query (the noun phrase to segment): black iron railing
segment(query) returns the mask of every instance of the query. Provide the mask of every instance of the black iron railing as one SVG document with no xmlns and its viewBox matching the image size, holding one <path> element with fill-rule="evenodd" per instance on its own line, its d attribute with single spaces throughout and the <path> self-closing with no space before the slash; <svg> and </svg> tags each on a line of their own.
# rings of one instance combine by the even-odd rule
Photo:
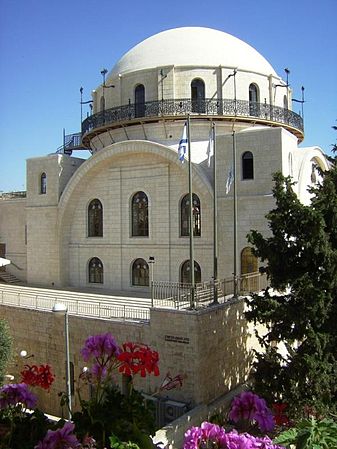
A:
<svg viewBox="0 0 337 449">
<path fill-rule="evenodd" d="M 130 104 L 107 109 L 91 116 L 85 119 L 82 124 L 82 135 L 89 133 L 98 128 L 117 125 L 122 122 L 124 123 L 128 121 L 173 116 L 185 116 L 190 113 L 193 116 L 203 115 L 210 116 L 218 116 L 224 118 L 241 117 L 259 121 L 269 121 L 283 124 L 302 132 L 303 130 L 303 120 L 301 116 L 287 109 L 262 103 L 258 103 L 241 100 L 225 99 L 220 100 L 214 99 L 209 99 L 194 101 L 190 99 L 167 99 L 162 100 L 147 102 L 140 104 Z"/>
</svg>

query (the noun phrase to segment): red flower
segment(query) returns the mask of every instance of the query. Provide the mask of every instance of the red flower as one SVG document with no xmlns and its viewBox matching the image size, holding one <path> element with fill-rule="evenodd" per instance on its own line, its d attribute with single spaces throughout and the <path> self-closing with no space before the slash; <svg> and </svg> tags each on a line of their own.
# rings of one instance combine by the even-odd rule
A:
<svg viewBox="0 0 337 449">
<path fill-rule="evenodd" d="M 39 386 L 44 389 L 49 390 L 55 378 L 51 371 L 51 367 L 47 364 L 45 365 L 39 365 L 41 366 L 33 365 L 25 365 L 24 367 L 25 369 L 20 373 L 22 377 L 21 378 L 21 382 L 31 386 Z"/>
<path fill-rule="evenodd" d="M 285 426 L 289 425 L 290 422 L 288 417 L 287 416 L 284 412 L 284 411 L 287 407 L 287 403 L 276 403 L 272 405 L 272 407 L 274 414 L 274 420 L 276 425 L 281 426 Z"/>
<path fill-rule="evenodd" d="M 146 377 L 146 373 L 151 374 L 152 372 L 155 376 L 159 376 L 159 369 L 158 365 L 159 357 L 158 353 L 156 351 L 152 351 L 147 345 L 141 344 L 137 344 L 130 342 L 126 342 L 128 343 L 124 343 L 122 347 L 123 351 L 118 355 L 118 359 L 121 363 L 119 371 L 129 376 L 139 373 L 142 377 Z"/>
<path fill-rule="evenodd" d="M 171 377 L 170 373 L 167 373 L 160 387 L 159 388 L 160 391 L 165 390 L 169 390 L 173 389 L 177 387 L 182 387 L 183 383 L 184 376 L 179 374 L 174 377 Z"/>
</svg>

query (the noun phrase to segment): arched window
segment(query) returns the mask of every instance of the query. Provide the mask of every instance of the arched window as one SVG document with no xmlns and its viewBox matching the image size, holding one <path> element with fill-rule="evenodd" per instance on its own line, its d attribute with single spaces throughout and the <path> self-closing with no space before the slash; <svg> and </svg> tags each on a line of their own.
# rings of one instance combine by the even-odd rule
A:
<svg viewBox="0 0 337 449">
<path fill-rule="evenodd" d="M 135 117 L 144 117 L 145 115 L 145 89 L 144 85 L 140 84 L 136 86 L 135 91 L 135 102 L 134 100 L 135 106 Z"/>
<path fill-rule="evenodd" d="M 243 180 L 254 179 L 254 165 L 253 154 L 249 151 L 246 152 L 242 154 L 242 178 Z"/>
<path fill-rule="evenodd" d="M 148 217 L 148 200 L 147 196 L 144 192 L 140 191 L 133 195 L 132 202 L 132 206 L 131 204 L 132 210 L 132 236 L 149 236 Z"/>
<path fill-rule="evenodd" d="M 249 87 L 249 110 L 250 116 L 259 116 L 259 94 L 258 87 L 257 85 L 252 83 Z"/>
<path fill-rule="evenodd" d="M 140 258 L 138 258 L 133 262 L 132 267 L 132 285 L 137 286 L 149 286 L 149 268 L 147 263 L 144 259 Z"/>
<path fill-rule="evenodd" d="M 284 109 L 287 110 L 288 110 L 288 100 L 287 95 L 284 95 L 283 100 Z"/>
<path fill-rule="evenodd" d="M 186 260 L 182 265 L 181 268 L 180 277 L 180 281 L 183 283 L 189 283 L 191 282 L 190 273 L 190 260 Z M 200 283 L 201 281 L 201 269 L 199 264 L 195 261 L 194 262 L 194 278 L 195 284 Z"/>
<path fill-rule="evenodd" d="M 88 264 L 88 279 L 89 283 L 98 283 L 103 284 L 103 277 L 104 271 L 102 262 L 99 258 L 95 257 L 91 259 L 90 260 Z"/>
<path fill-rule="evenodd" d="M 192 108 L 192 112 L 199 113 L 205 113 L 205 85 L 203 80 L 201 79 L 194 79 L 191 83 L 191 92 Z"/>
<path fill-rule="evenodd" d="M 46 194 L 47 188 L 47 177 L 45 172 L 44 171 L 41 175 L 40 180 L 40 193 L 42 194 Z"/>
<path fill-rule="evenodd" d="M 241 253 L 241 273 L 242 277 L 241 284 L 241 288 L 242 292 L 249 292 L 258 291 L 259 287 L 259 277 L 255 275 L 248 275 L 258 272 L 258 259 L 253 253 L 251 247 L 245 247 Z"/>
<path fill-rule="evenodd" d="M 105 111 L 105 97 L 102 95 L 100 99 L 100 109 L 101 111 Z"/>
<path fill-rule="evenodd" d="M 252 249 L 251 247 L 246 247 L 242 250 L 241 255 L 241 274 L 245 274 L 258 272 L 258 258 L 253 254 Z"/>
<path fill-rule="evenodd" d="M 190 202 L 189 201 L 189 194 L 187 194 L 181 199 L 180 216 L 180 232 L 181 236 L 190 236 L 189 229 L 189 219 L 190 215 L 189 206 Z M 193 204 L 193 208 L 192 212 L 193 216 L 193 235 L 200 237 L 201 235 L 201 211 L 200 200 L 198 196 L 193 193 L 192 198 Z"/>
<path fill-rule="evenodd" d="M 94 199 L 89 203 L 88 210 L 88 237 L 103 237 L 103 208 L 102 204 L 99 199 Z"/>
</svg>

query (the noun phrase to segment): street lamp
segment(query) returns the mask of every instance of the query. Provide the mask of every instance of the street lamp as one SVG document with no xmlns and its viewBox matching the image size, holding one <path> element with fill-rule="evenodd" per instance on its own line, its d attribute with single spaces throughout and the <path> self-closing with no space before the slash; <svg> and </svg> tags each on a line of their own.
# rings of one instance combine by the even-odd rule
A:
<svg viewBox="0 0 337 449">
<path fill-rule="evenodd" d="M 72 402 L 71 393 L 70 367 L 69 346 L 69 328 L 68 313 L 68 309 L 66 305 L 62 303 L 55 303 L 51 311 L 57 314 L 64 315 L 65 321 L 65 340 L 66 362 L 66 390 L 68 402 L 69 416 L 70 421 L 72 417 L 72 407 L 71 400 Z"/>
<path fill-rule="evenodd" d="M 151 284 L 150 282 L 151 290 L 151 298 L 152 308 L 153 306 L 153 302 L 154 298 L 153 296 L 154 290 L 153 286 L 154 276 L 154 268 L 153 264 L 155 263 L 155 259 L 154 256 L 150 256 L 149 259 L 148 264 L 150 264 L 150 268 Z"/>
</svg>

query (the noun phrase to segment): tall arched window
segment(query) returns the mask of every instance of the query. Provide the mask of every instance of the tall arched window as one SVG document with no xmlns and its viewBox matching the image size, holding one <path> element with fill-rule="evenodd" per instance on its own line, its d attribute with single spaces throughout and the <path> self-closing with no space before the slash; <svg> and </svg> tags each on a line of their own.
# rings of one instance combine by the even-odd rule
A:
<svg viewBox="0 0 337 449">
<path fill-rule="evenodd" d="M 46 194 L 47 188 L 47 177 L 45 172 L 44 171 L 41 175 L 40 180 L 40 193 L 42 194 Z"/>
<path fill-rule="evenodd" d="M 180 236 L 190 236 L 189 229 L 189 219 L 190 215 L 189 206 L 190 202 L 189 201 L 189 194 L 187 194 L 181 199 L 180 214 Z M 200 200 L 198 196 L 193 193 L 192 199 L 193 203 L 193 208 L 192 212 L 193 216 L 193 235 L 200 237 L 201 235 L 201 211 Z"/>
<path fill-rule="evenodd" d="M 246 247 L 242 250 L 241 255 L 241 274 L 245 274 L 258 272 L 258 258 L 253 254 L 252 249 L 251 247 Z"/>
<path fill-rule="evenodd" d="M 138 258 L 133 262 L 132 267 L 132 285 L 137 286 L 149 286 L 149 267 L 147 263 L 144 259 L 140 258 Z"/>
<path fill-rule="evenodd" d="M 287 110 L 288 110 L 288 100 L 287 95 L 284 95 L 283 100 L 284 109 Z"/>
<path fill-rule="evenodd" d="M 183 283 L 189 283 L 191 282 L 190 273 L 190 260 L 186 260 L 182 265 L 181 268 L 180 277 L 180 281 Z M 195 284 L 200 283 L 201 281 L 201 269 L 199 264 L 195 261 L 194 262 L 194 278 Z"/>
<path fill-rule="evenodd" d="M 104 271 L 102 262 L 99 258 L 95 257 L 91 259 L 90 260 L 88 264 L 88 279 L 89 283 L 98 283 L 103 284 L 103 279 Z"/>
<path fill-rule="evenodd" d="M 88 208 L 88 237 L 103 237 L 103 208 L 102 204 L 99 199 L 94 199 L 89 203 Z"/>
<path fill-rule="evenodd" d="M 148 217 L 148 199 L 147 195 L 143 192 L 139 190 L 132 198 L 131 206 L 132 208 L 132 236 L 149 236 Z"/>
<path fill-rule="evenodd" d="M 257 85 L 252 83 L 249 87 L 249 112 L 251 116 L 259 116 L 259 94 L 258 87 Z"/>
<path fill-rule="evenodd" d="M 135 117 L 144 117 L 145 115 L 145 89 L 144 85 L 140 84 L 136 86 L 135 91 L 135 102 L 134 100 L 135 106 Z"/>
<path fill-rule="evenodd" d="M 249 151 L 246 152 L 242 154 L 242 178 L 243 180 L 254 179 L 254 165 L 253 154 Z"/>
<path fill-rule="evenodd" d="M 102 95 L 100 99 L 100 109 L 101 111 L 105 111 L 105 97 Z"/>
<path fill-rule="evenodd" d="M 191 92 L 192 108 L 192 112 L 199 113 L 204 113 L 205 111 L 205 85 L 203 80 L 201 79 L 194 79 L 191 83 Z"/>
</svg>

